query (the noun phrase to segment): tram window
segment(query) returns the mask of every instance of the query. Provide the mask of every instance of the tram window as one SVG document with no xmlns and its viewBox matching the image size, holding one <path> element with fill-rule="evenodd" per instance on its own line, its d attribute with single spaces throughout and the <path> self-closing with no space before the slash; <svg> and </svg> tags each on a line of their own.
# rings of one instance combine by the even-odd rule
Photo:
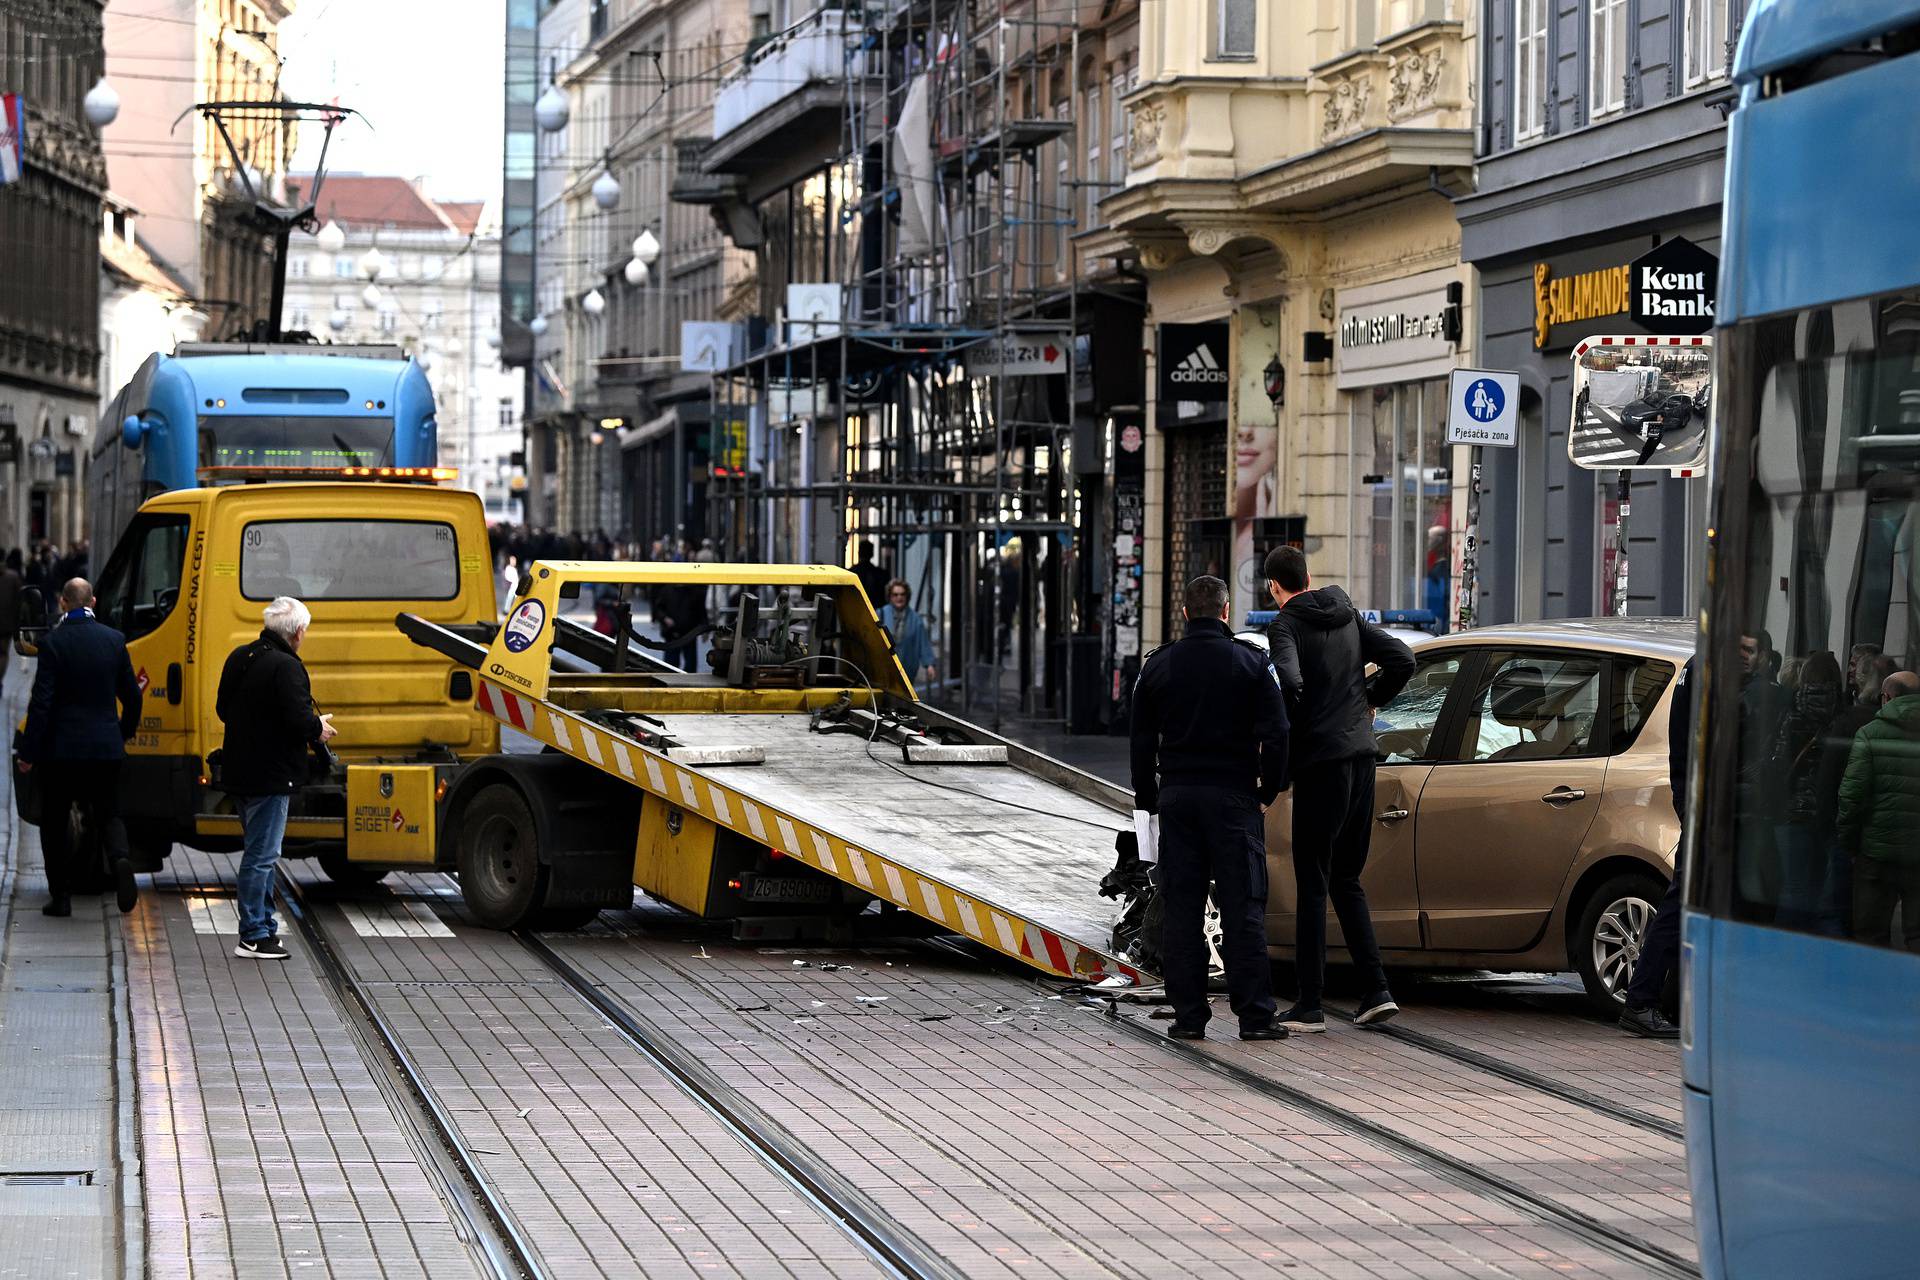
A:
<svg viewBox="0 0 1920 1280">
<path fill-rule="evenodd" d="M 1729 506 L 1744 543 L 1745 574 L 1729 586 L 1744 628 L 1720 627 L 1740 674 L 1731 817 L 1719 840 L 1730 849 L 1730 910 L 1739 919 L 1920 952 L 1920 725 L 1920 559 L 1920 292 L 1830 306 L 1746 325 L 1734 338 L 1754 379 L 1744 390 L 1741 419 L 1752 424 L 1749 481 Z M 1852 661 L 1857 646 L 1875 646 L 1889 659 L 1880 670 Z"/>
</svg>

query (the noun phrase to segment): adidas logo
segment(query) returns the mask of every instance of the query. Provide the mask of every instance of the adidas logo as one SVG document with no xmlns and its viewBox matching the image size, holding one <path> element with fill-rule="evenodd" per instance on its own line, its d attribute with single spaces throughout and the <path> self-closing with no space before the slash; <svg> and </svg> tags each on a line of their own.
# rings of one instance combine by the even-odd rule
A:
<svg viewBox="0 0 1920 1280">
<path fill-rule="evenodd" d="M 1207 345 L 1203 343 L 1197 347 L 1168 374 L 1169 381 L 1176 383 L 1223 385 L 1229 380 L 1226 371 L 1220 367 Z"/>
</svg>

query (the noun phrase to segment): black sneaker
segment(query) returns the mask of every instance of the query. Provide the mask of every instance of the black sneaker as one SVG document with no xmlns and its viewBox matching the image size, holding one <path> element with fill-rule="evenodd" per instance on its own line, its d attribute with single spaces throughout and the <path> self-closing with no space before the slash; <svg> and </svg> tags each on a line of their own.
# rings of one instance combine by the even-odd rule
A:
<svg viewBox="0 0 1920 1280">
<path fill-rule="evenodd" d="M 116 888 L 116 899 L 119 910 L 123 913 L 130 913 L 138 902 L 138 892 L 134 877 L 135 873 L 129 858 L 115 858 L 112 865 Z"/>
<path fill-rule="evenodd" d="M 256 941 L 240 940 L 232 952 L 236 957 L 266 960 L 285 960 L 290 953 L 281 945 L 276 937 L 270 936 Z"/>
<path fill-rule="evenodd" d="M 1243 1041 L 1274 1041 L 1287 1039 L 1290 1031 L 1276 1021 L 1262 1026 L 1242 1027 L 1238 1037 Z"/>
<path fill-rule="evenodd" d="M 1278 1026 L 1291 1033 L 1324 1033 L 1326 1029 L 1324 1012 L 1318 1007 L 1306 1011 L 1296 1004 L 1279 1015 L 1275 1021 Z"/>
<path fill-rule="evenodd" d="M 1638 1009 L 1626 1007 L 1622 1012 L 1617 1024 L 1621 1029 L 1644 1038 L 1664 1040 L 1673 1040 L 1679 1037 L 1679 1028 L 1667 1020 L 1657 1007 Z"/>
<path fill-rule="evenodd" d="M 64 894 L 50 899 L 41 909 L 43 915 L 58 918 L 71 917 L 71 909 L 70 898 Z"/>
<path fill-rule="evenodd" d="M 1169 1038 L 1177 1040 L 1196 1041 L 1205 1039 L 1205 1027 L 1186 1027 L 1176 1024 L 1169 1027 L 1167 1034 Z"/>
<path fill-rule="evenodd" d="M 1361 1027 L 1383 1023 L 1390 1020 L 1400 1012 L 1399 1006 L 1393 1001 L 1389 993 L 1382 991 L 1363 1002 L 1354 1019 L 1355 1025 Z"/>
</svg>

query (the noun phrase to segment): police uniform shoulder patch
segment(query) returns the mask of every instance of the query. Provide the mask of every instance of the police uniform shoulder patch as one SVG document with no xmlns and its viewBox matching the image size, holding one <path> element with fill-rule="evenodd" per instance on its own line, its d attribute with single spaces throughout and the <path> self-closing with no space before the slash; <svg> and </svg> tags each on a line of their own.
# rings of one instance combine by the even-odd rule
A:
<svg viewBox="0 0 1920 1280">
<path fill-rule="evenodd" d="M 1237 634 L 1232 637 L 1236 643 L 1243 646 L 1257 656 L 1258 662 L 1274 682 L 1277 688 L 1281 686 L 1277 670 L 1273 665 L 1270 649 L 1242 635 Z"/>
</svg>

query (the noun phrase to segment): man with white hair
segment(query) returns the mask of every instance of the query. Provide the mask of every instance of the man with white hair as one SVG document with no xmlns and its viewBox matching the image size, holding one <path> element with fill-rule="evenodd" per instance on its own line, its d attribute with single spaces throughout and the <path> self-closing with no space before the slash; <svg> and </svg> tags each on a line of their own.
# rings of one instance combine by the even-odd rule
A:
<svg viewBox="0 0 1920 1280">
<path fill-rule="evenodd" d="M 242 958 L 285 959 L 288 953 L 279 942 L 271 902 L 274 867 L 280 857 L 292 793 L 309 778 L 309 750 L 335 737 L 331 717 L 317 714 L 306 669 L 297 655 L 312 621 L 309 609 L 295 597 L 279 596 L 266 606 L 261 636 L 237 648 L 225 661 L 215 709 L 226 726 L 219 783 L 234 800 L 242 821 L 244 850 L 237 882 L 240 935 L 234 954 Z"/>
</svg>

